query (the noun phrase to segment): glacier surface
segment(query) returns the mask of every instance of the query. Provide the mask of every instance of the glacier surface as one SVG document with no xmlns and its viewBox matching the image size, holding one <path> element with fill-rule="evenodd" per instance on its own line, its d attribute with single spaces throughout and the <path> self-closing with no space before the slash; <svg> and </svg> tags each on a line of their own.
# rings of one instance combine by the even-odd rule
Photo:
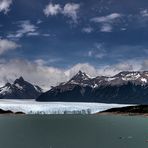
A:
<svg viewBox="0 0 148 148">
<path fill-rule="evenodd" d="M 77 102 L 73 103 L 69 102 L 37 102 L 34 100 L 13 100 L 4 99 L 0 100 L 0 109 L 7 110 L 9 110 L 15 113 L 16 112 L 22 112 L 26 114 L 94 114 L 98 112 L 100 112 L 111 108 L 120 107 L 129 106 L 131 105 L 118 104 L 114 104 L 96 103 L 83 103 Z"/>
</svg>

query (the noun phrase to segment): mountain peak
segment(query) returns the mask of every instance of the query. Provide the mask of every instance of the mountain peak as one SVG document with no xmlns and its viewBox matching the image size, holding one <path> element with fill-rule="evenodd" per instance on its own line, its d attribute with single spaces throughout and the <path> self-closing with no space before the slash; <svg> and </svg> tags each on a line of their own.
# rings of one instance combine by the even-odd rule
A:
<svg viewBox="0 0 148 148">
<path fill-rule="evenodd" d="M 148 72 L 138 71 L 124 71 L 114 76 L 101 76 L 94 78 L 89 77 L 89 76 L 81 71 L 79 71 L 71 80 L 59 86 L 55 87 L 48 91 L 40 95 L 37 99 L 37 101 L 54 101 L 63 102 L 61 101 L 68 102 L 92 102 L 107 103 L 111 103 L 132 104 L 148 104 Z"/>
<path fill-rule="evenodd" d="M 4 85 L 7 87 L 10 87 L 11 85 L 12 84 L 8 82 Z"/>
<path fill-rule="evenodd" d="M 71 79 L 89 79 L 89 76 L 84 72 L 80 71 Z"/>
<path fill-rule="evenodd" d="M 34 99 L 39 96 L 42 92 L 42 89 L 41 88 L 30 83 L 24 80 L 23 77 L 19 77 L 19 78 L 15 80 L 13 84 L 7 83 L 6 84 L 6 85 L 0 88 L 0 98 L 2 99 L 6 98 L 4 99 L 15 99 L 13 98 L 18 99 Z"/>
<path fill-rule="evenodd" d="M 84 83 L 89 80 L 90 80 L 90 78 L 85 72 L 79 71 L 77 74 L 72 77 L 68 83 Z"/>
<path fill-rule="evenodd" d="M 75 76 L 88 77 L 89 79 L 89 76 L 84 72 L 80 70 L 79 71 Z"/>
<path fill-rule="evenodd" d="M 18 80 L 23 81 L 24 81 L 24 79 L 21 75 L 18 79 Z"/>
<path fill-rule="evenodd" d="M 84 72 L 83 73 L 80 69 L 77 74 L 83 74 Z"/>
<path fill-rule="evenodd" d="M 14 81 L 14 84 L 19 83 L 21 83 L 25 81 L 23 77 L 22 76 L 20 77 Z"/>
</svg>

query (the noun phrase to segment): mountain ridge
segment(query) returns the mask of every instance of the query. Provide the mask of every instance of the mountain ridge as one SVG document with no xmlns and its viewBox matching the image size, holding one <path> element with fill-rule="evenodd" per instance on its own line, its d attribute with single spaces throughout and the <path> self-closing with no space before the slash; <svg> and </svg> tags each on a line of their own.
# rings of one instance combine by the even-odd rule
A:
<svg viewBox="0 0 148 148">
<path fill-rule="evenodd" d="M 106 76 L 98 76 L 94 78 L 89 77 L 86 73 L 80 71 L 75 75 L 68 81 L 52 88 L 52 89 L 40 95 L 36 100 L 39 101 L 58 101 L 79 102 L 89 102 L 110 103 L 141 103 L 143 104 L 148 103 L 148 71 L 129 71 L 131 72 L 126 71 L 120 72 L 120 73 L 110 77 Z"/>
<path fill-rule="evenodd" d="M 12 84 L 8 82 L 2 87 L 0 87 L 0 99 L 35 99 L 42 93 L 42 89 L 38 86 L 32 84 L 26 81 L 25 81 L 23 77 L 19 77 L 19 78 L 15 80 Z"/>
<path fill-rule="evenodd" d="M 53 87 L 48 91 L 44 93 L 40 87 L 32 84 L 26 81 L 25 81 L 23 77 L 21 77 L 15 80 L 12 84 L 8 82 L 2 87 L 0 87 L 0 99 L 35 99 L 38 101 L 45 101 L 78 102 L 88 102 L 111 103 L 133 103 L 131 104 L 141 103 L 143 104 L 148 103 L 148 71 L 124 71 L 117 74 L 113 76 L 102 76 L 92 77 L 85 73 L 86 72 L 79 71 L 78 73 L 74 75 L 71 79 L 66 82 L 65 82 Z"/>
</svg>

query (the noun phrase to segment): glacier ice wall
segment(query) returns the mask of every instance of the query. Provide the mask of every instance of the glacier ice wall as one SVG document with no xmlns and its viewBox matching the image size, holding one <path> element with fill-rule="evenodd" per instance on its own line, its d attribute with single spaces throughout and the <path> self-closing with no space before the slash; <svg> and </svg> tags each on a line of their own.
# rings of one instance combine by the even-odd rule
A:
<svg viewBox="0 0 148 148">
<path fill-rule="evenodd" d="M 76 103 L 78 102 L 73 103 L 67 102 L 37 102 L 34 100 L 11 100 L 3 99 L 5 100 L 0 100 L 0 109 L 7 110 L 9 110 L 13 112 L 22 112 L 26 114 L 94 114 L 98 112 L 99 112 L 112 108 L 117 107 L 121 107 L 128 106 L 130 105 L 113 104 L 95 103 Z"/>
</svg>

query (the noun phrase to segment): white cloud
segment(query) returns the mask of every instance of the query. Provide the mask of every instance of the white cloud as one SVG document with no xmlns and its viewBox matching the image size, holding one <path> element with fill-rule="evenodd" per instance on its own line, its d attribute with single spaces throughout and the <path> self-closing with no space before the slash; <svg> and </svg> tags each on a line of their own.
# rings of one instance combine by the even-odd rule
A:
<svg viewBox="0 0 148 148">
<path fill-rule="evenodd" d="M 69 69 L 65 70 L 64 73 L 67 77 L 67 79 L 69 79 L 73 76 L 79 71 L 81 70 L 81 71 L 85 72 L 91 76 L 97 76 L 98 74 L 97 69 L 91 65 L 87 63 L 79 63 L 75 65 Z"/>
<path fill-rule="evenodd" d="M 99 74 L 101 75 L 112 76 L 122 71 L 133 71 L 134 69 L 132 64 L 130 63 L 128 63 L 124 62 L 126 63 L 122 62 L 124 63 L 119 63 L 114 65 L 110 65 L 103 67 L 99 70 Z"/>
<path fill-rule="evenodd" d="M 27 36 L 38 36 L 39 34 L 39 32 L 31 32 L 27 33 Z"/>
<path fill-rule="evenodd" d="M 41 24 L 43 21 L 39 19 L 38 19 L 36 23 L 39 24 Z"/>
<path fill-rule="evenodd" d="M 112 32 L 113 27 L 111 26 L 113 25 L 107 24 L 103 24 L 100 29 L 101 32 Z"/>
<path fill-rule="evenodd" d="M 76 24 L 78 17 L 78 15 L 77 15 L 80 8 L 80 4 L 71 3 L 67 3 L 64 7 L 63 12 L 64 15 L 71 18 Z"/>
<path fill-rule="evenodd" d="M 106 53 L 98 53 L 98 55 L 97 53 L 95 57 L 99 59 L 101 59 L 106 56 Z"/>
<path fill-rule="evenodd" d="M 26 60 L 18 59 L 12 59 L 14 60 L 4 61 L 0 62 L 0 72 L 1 70 L 0 80 L 2 84 L 1 85 L 7 82 L 8 81 L 12 82 L 12 81 L 21 76 L 22 76 L 28 81 L 32 83 L 40 86 L 44 88 L 44 89 L 48 89 L 51 87 L 49 86 L 54 86 L 66 80 L 67 80 L 65 75 L 64 74 L 63 70 L 56 68 L 48 66 L 45 66 L 43 61 L 30 62 Z"/>
<path fill-rule="evenodd" d="M 22 24 L 19 25 L 21 29 L 17 31 L 19 35 L 20 34 L 23 35 L 27 33 L 34 33 L 36 31 L 37 27 L 35 25 L 31 24 L 31 22 L 27 20 L 28 21 L 23 21 L 19 22 Z"/>
<path fill-rule="evenodd" d="M 45 37 L 47 37 L 52 36 L 48 33 L 41 34 Z"/>
<path fill-rule="evenodd" d="M 93 32 L 93 28 L 89 26 L 90 27 L 84 27 L 82 30 L 82 32 L 88 33 L 88 34 L 92 32 Z"/>
<path fill-rule="evenodd" d="M 140 10 L 140 14 L 144 17 L 148 17 L 148 10 L 146 9 L 141 11 Z"/>
<path fill-rule="evenodd" d="M 39 32 L 38 34 L 37 29 L 38 27 L 32 24 L 29 20 L 24 20 L 26 21 L 20 21 L 18 22 L 18 26 L 20 29 L 15 32 L 17 33 L 11 33 L 6 37 L 11 38 L 20 38 L 24 36 L 24 35 L 31 36 L 39 35 Z"/>
<path fill-rule="evenodd" d="M 75 65 L 71 68 L 64 71 L 64 72 L 67 77 L 67 79 L 69 79 L 74 75 L 80 70 L 81 70 L 85 72 L 91 76 L 94 77 L 101 75 L 102 76 L 112 76 L 119 73 L 119 72 L 124 71 L 135 71 L 144 70 L 148 70 L 148 60 L 139 60 L 141 61 L 134 60 L 130 60 L 128 61 L 122 62 L 112 65 L 108 65 L 102 66 L 98 68 L 97 68 L 87 63 L 79 63 Z"/>
<path fill-rule="evenodd" d="M 36 64 L 41 65 L 45 65 L 58 62 L 63 60 L 60 58 L 49 58 L 49 60 L 45 60 L 47 61 L 40 59 L 38 59 L 34 61 Z"/>
<path fill-rule="evenodd" d="M 127 30 L 127 28 L 121 28 L 121 31 L 123 31 Z"/>
<path fill-rule="evenodd" d="M 48 17 L 49 15 L 53 16 L 58 14 L 61 13 L 62 8 L 61 8 L 60 4 L 55 4 L 49 3 L 45 8 L 43 11 L 46 16 Z"/>
<path fill-rule="evenodd" d="M 122 17 L 122 15 L 118 13 L 114 13 L 107 15 L 108 16 L 97 17 L 92 18 L 91 21 L 98 23 L 109 23 L 117 19 Z"/>
<path fill-rule="evenodd" d="M 7 14 L 10 9 L 9 10 L 11 3 L 12 5 L 12 0 L 0 0 L 0 12 L 4 12 L 4 14 Z"/>
<path fill-rule="evenodd" d="M 48 90 L 51 86 L 55 86 L 62 82 L 64 82 L 68 80 L 80 70 L 84 71 L 85 72 L 91 76 L 94 77 L 101 75 L 107 75 L 109 76 L 114 75 L 122 71 L 144 70 L 148 70 L 148 60 L 143 60 L 139 61 L 135 60 L 131 60 L 112 65 L 102 66 L 97 68 L 87 63 L 79 63 L 75 65 L 68 69 L 63 69 L 57 68 L 50 66 L 46 66 L 46 61 L 39 59 L 34 62 L 30 62 L 26 60 L 18 59 L 14 59 L 8 61 L 4 60 L 0 60 L 0 69 L 1 73 L 0 78 L 0 83 L 1 85 L 6 83 L 7 81 L 11 82 L 20 76 L 22 76 L 28 81 L 32 83 L 40 86 L 46 90 Z"/>
<path fill-rule="evenodd" d="M 18 59 L 14 59 L 9 61 L 1 60 L 0 63 L 0 69 L 1 73 L 0 78 L 0 84 L 3 85 L 7 82 L 12 82 L 17 78 L 21 76 L 23 76 L 25 80 L 26 80 L 32 83 L 40 86 L 44 89 L 46 90 L 50 89 L 51 86 L 55 86 L 62 82 L 64 82 L 68 80 L 75 74 L 80 70 L 81 70 L 88 73 L 89 74 L 95 76 L 97 75 L 97 70 L 92 66 L 86 63 L 82 64 L 81 63 L 76 65 L 69 69 L 63 69 L 55 68 L 50 66 L 46 66 L 44 60 L 37 60 L 34 62 L 30 62 L 26 60 Z"/>
<path fill-rule="evenodd" d="M 34 61 L 36 64 L 42 66 L 46 64 L 46 61 L 45 61 L 41 59 L 38 59 Z"/>
<path fill-rule="evenodd" d="M 148 70 L 148 60 L 144 60 L 142 63 L 141 71 L 142 70 Z"/>
<path fill-rule="evenodd" d="M 113 13 L 105 16 L 98 17 L 95 17 L 91 19 L 92 22 L 99 23 L 101 25 L 100 30 L 102 32 L 112 32 L 114 25 L 115 22 L 119 20 L 122 16 L 121 14 L 117 13 Z"/>
<path fill-rule="evenodd" d="M 16 43 L 12 41 L 10 41 L 6 39 L 0 39 L 0 55 L 5 53 L 6 51 L 13 50 L 19 47 L 21 46 Z"/>
<path fill-rule="evenodd" d="M 80 4 L 72 3 L 68 3 L 63 6 L 65 7 L 63 7 L 59 4 L 54 4 L 50 2 L 45 8 L 43 11 L 44 13 L 47 17 L 50 16 L 55 16 L 59 14 L 61 14 L 72 19 L 74 23 L 77 23 L 78 16 L 78 12 L 80 7 Z"/>
</svg>

